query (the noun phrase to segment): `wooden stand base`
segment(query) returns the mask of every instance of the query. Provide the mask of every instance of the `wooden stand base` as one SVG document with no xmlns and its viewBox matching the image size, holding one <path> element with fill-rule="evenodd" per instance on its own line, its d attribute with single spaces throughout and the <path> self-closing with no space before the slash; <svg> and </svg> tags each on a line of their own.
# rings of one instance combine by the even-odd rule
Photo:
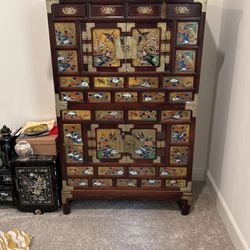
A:
<svg viewBox="0 0 250 250">
<path fill-rule="evenodd" d="M 190 205 L 188 205 L 188 200 L 178 200 L 177 203 L 178 204 L 181 211 L 181 214 L 184 215 L 184 216 L 189 214 L 190 210 Z"/>
<path fill-rule="evenodd" d="M 71 210 L 71 206 L 70 203 L 66 203 L 68 204 L 63 204 L 62 207 L 63 213 L 66 215 L 70 214 Z"/>
</svg>

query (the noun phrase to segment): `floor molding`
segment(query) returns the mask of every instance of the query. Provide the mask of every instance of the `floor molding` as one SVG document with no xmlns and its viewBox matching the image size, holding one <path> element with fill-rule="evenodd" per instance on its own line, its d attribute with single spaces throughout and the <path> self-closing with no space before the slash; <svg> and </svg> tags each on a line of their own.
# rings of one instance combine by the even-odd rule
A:
<svg viewBox="0 0 250 250">
<path fill-rule="evenodd" d="M 236 249 L 237 250 L 250 250 L 250 249 L 238 226 L 223 197 L 212 177 L 209 171 L 207 173 L 207 182 L 208 186 L 212 192 L 211 192 L 214 197 L 214 199 L 216 203 L 216 207 L 220 216 L 231 239 Z"/>
</svg>

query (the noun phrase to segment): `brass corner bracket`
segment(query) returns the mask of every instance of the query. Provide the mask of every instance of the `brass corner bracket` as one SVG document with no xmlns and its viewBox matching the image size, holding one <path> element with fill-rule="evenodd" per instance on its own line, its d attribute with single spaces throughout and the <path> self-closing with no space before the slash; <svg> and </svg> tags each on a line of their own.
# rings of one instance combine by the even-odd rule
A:
<svg viewBox="0 0 250 250">
<path fill-rule="evenodd" d="M 197 117 L 198 109 L 198 94 L 195 94 L 194 96 L 194 100 L 192 101 L 187 101 L 185 106 L 185 110 L 190 110 L 192 111 L 192 115 L 193 117 Z"/>
<path fill-rule="evenodd" d="M 208 0 L 194 0 L 194 3 L 201 3 L 202 5 L 202 12 L 206 12 L 207 10 L 207 6 Z"/>
<path fill-rule="evenodd" d="M 54 4 L 59 4 L 59 0 L 46 0 L 47 12 L 47 13 L 51 13 L 52 11 L 51 6 Z"/>
<path fill-rule="evenodd" d="M 66 204 L 67 203 L 67 199 L 71 199 L 73 197 L 72 194 L 73 187 L 67 185 L 67 184 L 65 180 L 63 180 L 62 183 L 62 191 L 61 195 L 62 199 L 62 204 Z"/>
<path fill-rule="evenodd" d="M 58 116 L 59 118 L 61 114 L 60 113 L 61 110 L 63 110 L 67 109 L 67 104 L 69 104 L 65 101 L 61 101 L 59 95 L 60 94 L 55 94 L 56 111 L 57 118 Z"/>
</svg>

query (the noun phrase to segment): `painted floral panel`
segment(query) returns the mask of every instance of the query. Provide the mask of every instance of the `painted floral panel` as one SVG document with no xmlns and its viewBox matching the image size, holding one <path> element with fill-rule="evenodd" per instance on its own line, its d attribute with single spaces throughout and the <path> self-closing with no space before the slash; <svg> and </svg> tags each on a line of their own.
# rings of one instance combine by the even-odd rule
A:
<svg viewBox="0 0 250 250">
<path fill-rule="evenodd" d="M 132 88 L 158 88 L 159 86 L 159 78 L 157 77 L 129 77 L 129 87 Z"/>
<path fill-rule="evenodd" d="M 124 77 L 94 77 L 94 86 L 97 88 L 124 88 Z"/>
<path fill-rule="evenodd" d="M 134 176 L 155 176 L 155 168 L 153 167 L 129 167 L 129 175 Z"/>
<path fill-rule="evenodd" d="M 125 145 L 132 149 L 133 149 L 132 154 L 132 158 L 135 159 L 155 159 L 156 157 L 156 130 L 154 129 L 132 129 L 132 133 L 131 133 L 134 139 L 134 143 L 133 147 L 129 147 L 129 139 Z M 129 149 L 125 151 L 130 151 Z"/>
<path fill-rule="evenodd" d="M 91 114 L 90 110 L 63 110 L 62 113 L 62 119 L 65 120 L 90 120 L 91 118 Z"/>
<path fill-rule="evenodd" d="M 198 22 L 178 22 L 178 26 L 177 41 L 177 45 L 179 46 L 186 45 L 195 45 L 197 44 L 198 32 Z"/>
<path fill-rule="evenodd" d="M 121 139 L 121 130 L 119 129 L 97 129 L 96 135 L 97 145 L 97 158 L 102 159 L 119 159 L 122 155 L 118 152 L 122 152 L 123 146 L 123 142 Z"/>
<path fill-rule="evenodd" d="M 129 110 L 128 113 L 128 120 L 133 120 L 150 121 L 156 121 L 157 119 L 157 111 L 155 110 Z"/>
<path fill-rule="evenodd" d="M 95 117 L 96 121 L 103 121 L 107 120 L 105 121 L 119 120 L 123 120 L 124 118 L 124 111 L 110 110 L 97 110 L 99 111 L 95 111 Z"/>
<path fill-rule="evenodd" d="M 111 98 L 110 92 L 89 92 L 88 95 L 88 101 L 94 103 L 102 103 L 109 102 L 111 101 L 110 97 Z"/>
<path fill-rule="evenodd" d="M 124 167 L 98 167 L 98 175 L 103 176 L 119 176 L 124 175 Z"/>
<path fill-rule="evenodd" d="M 133 28 L 132 31 L 132 35 L 135 40 L 135 44 L 137 52 L 137 59 L 133 59 L 132 61 L 132 65 L 136 67 L 144 67 L 151 66 L 156 67 L 160 66 L 160 42 L 161 32 L 159 28 Z"/>
<path fill-rule="evenodd" d="M 193 99 L 193 93 L 191 92 L 171 92 L 169 98 L 170 102 L 177 103 L 186 103 L 188 101 L 192 101 Z"/>
<path fill-rule="evenodd" d="M 95 28 L 92 31 L 93 48 L 94 64 L 95 67 L 120 67 L 121 63 L 119 59 L 116 59 L 116 41 L 120 41 L 120 30 L 118 29 L 107 28 L 103 29 Z"/>
<path fill-rule="evenodd" d="M 163 92 L 143 92 L 142 95 L 142 101 L 145 102 L 164 102 L 165 100 L 165 93 Z"/>
<path fill-rule="evenodd" d="M 61 100 L 69 102 L 83 102 L 83 93 L 81 92 L 61 92 Z"/>
<path fill-rule="evenodd" d="M 161 180 L 153 179 L 142 179 L 141 182 L 141 187 L 144 188 L 160 188 L 162 184 Z"/>
<path fill-rule="evenodd" d="M 55 23 L 54 25 L 56 41 L 56 45 L 59 46 L 75 46 L 76 44 L 76 30 L 75 23 Z"/>
<path fill-rule="evenodd" d="M 60 87 L 63 88 L 88 88 L 89 86 L 89 77 L 77 77 L 73 76 L 75 77 L 60 77 Z"/>
<path fill-rule="evenodd" d="M 67 144 L 81 144 L 83 143 L 82 138 L 81 125 L 79 124 L 63 124 L 64 138 L 64 142 Z"/>
<path fill-rule="evenodd" d="M 94 173 L 93 167 L 83 167 L 69 166 L 71 167 L 67 167 L 67 175 L 70 176 L 92 176 Z"/>
<path fill-rule="evenodd" d="M 189 142 L 190 125 L 185 125 L 181 124 L 183 125 L 172 125 L 171 128 L 171 142 L 174 143 L 185 143 Z"/>
<path fill-rule="evenodd" d="M 180 165 L 184 164 L 188 164 L 188 155 L 189 151 L 187 146 L 171 146 L 170 149 L 170 163 L 172 164 L 176 164 Z"/>
<path fill-rule="evenodd" d="M 161 176 L 172 177 L 186 177 L 187 173 L 187 168 L 183 167 L 161 167 L 160 170 L 160 174 Z"/>
<path fill-rule="evenodd" d="M 77 51 L 73 50 L 60 50 L 58 51 L 57 52 L 57 56 L 58 72 L 63 73 L 73 73 L 78 72 L 78 64 L 77 55 Z"/>
<path fill-rule="evenodd" d="M 163 110 L 161 114 L 161 120 L 164 121 L 183 121 L 190 120 L 191 116 L 191 111 L 175 110 Z"/>
<path fill-rule="evenodd" d="M 191 77 L 186 77 L 186 76 L 184 77 L 164 77 L 163 80 L 163 86 L 164 88 L 175 89 L 189 88 L 193 88 L 194 86 L 194 77 L 190 76 Z"/>
<path fill-rule="evenodd" d="M 69 186 L 84 187 L 88 187 L 88 179 L 68 179 L 68 184 Z"/>
<path fill-rule="evenodd" d="M 93 187 L 112 187 L 112 179 L 93 179 L 92 182 Z"/>
<path fill-rule="evenodd" d="M 194 72 L 195 70 L 196 55 L 196 51 L 194 50 L 177 50 L 176 53 L 176 66 L 175 68 L 177 72 Z"/>
<path fill-rule="evenodd" d="M 66 162 L 69 163 L 83 163 L 83 153 L 82 146 L 75 146 L 77 145 L 71 146 L 67 145 L 66 147 L 65 145 L 66 158 Z"/>
<path fill-rule="evenodd" d="M 135 179 L 117 179 L 117 187 L 137 187 L 137 180 Z"/>
<path fill-rule="evenodd" d="M 118 102 L 137 102 L 137 92 L 116 92 L 115 95 L 115 101 Z"/>
<path fill-rule="evenodd" d="M 166 187 L 182 188 L 186 187 L 186 180 L 167 180 L 165 181 Z"/>
</svg>

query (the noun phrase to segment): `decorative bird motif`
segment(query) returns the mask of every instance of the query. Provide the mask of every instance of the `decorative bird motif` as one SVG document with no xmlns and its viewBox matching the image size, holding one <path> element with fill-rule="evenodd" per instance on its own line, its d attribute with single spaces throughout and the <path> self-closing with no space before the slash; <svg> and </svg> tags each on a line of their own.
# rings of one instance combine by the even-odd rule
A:
<svg viewBox="0 0 250 250">
<path fill-rule="evenodd" d="M 139 34 L 138 37 L 138 41 L 137 45 L 139 45 L 142 40 L 144 39 L 148 40 L 147 35 L 151 33 L 149 32 L 141 32 L 138 28 L 137 30 Z"/>
<path fill-rule="evenodd" d="M 105 42 L 109 41 L 113 43 L 111 44 L 114 44 L 114 37 L 115 29 L 113 32 L 109 33 L 103 33 L 101 34 L 105 35 L 106 39 L 105 38 Z"/>
</svg>

